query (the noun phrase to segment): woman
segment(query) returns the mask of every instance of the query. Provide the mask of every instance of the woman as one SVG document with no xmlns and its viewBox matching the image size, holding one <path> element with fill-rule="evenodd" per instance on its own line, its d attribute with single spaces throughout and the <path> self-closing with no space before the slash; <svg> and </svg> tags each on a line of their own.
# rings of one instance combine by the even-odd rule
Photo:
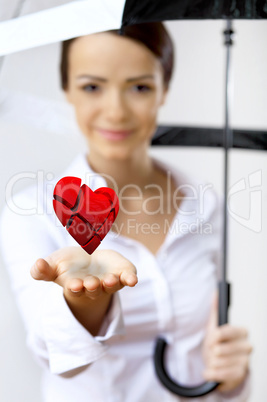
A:
<svg viewBox="0 0 267 402">
<path fill-rule="evenodd" d="M 43 389 L 45 401 L 163 401 L 180 400 L 161 385 L 156 377 L 153 366 L 153 351 L 156 337 L 164 335 L 169 343 L 167 364 L 171 374 L 181 383 L 194 384 L 207 380 L 221 382 L 217 391 L 201 400 L 214 401 L 243 401 L 247 393 L 248 358 L 251 350 L 246 330 L 228 325 L 216 328 L 216 299 L 212 302 L 216 287 L 217 269 L 215 259 L 219 246 L 219 205 L 215 194 L 166 165 L 160 163 L 149 156 L 149 145 L 157 124 L 157 114 L 166 97 L 173 67 L 173 51 L 170 37 L 161 23 L 152 23 L 125 28 L 122 36 L 117 30 L 78 38 L 64 43 L 61 64 L 62 84 L 67 100 L 73 105 L 78 123 L 88 143 L 88 153 L 78 158 L 61 176 L 79 176 L 93 189 L 104 186 L 112 187 L 120 197 L 120 210 L 112 231 L 106 237 L 97 251 L 90 256 L 78 247 L 63 227 L 55 227 L 55 216 L 46 212 L 52 198 L 51 190 L 40 202 L 44 203 L 46 214 L 27 217 L 12 217 L 7 210 L 3 219 L 5 230 L 4 250 L 9 250 L 9 241 L 19 239 L 15 255 L 5 252 L 19 304 L 28 330 L 28 343 L 45 368 Z M 26 204 L 33 195 L 33 189 L 20 196 L 17 202 Z M 37 259 L 30 271 L 34 281 L 26 275 L 33 260 Z M 204 232 L 199 229 L 200 221 L 206 225 Z M 8 221 L 10 237 L 5 226 Z M 26 240 L 21 242 L 21 232 Z"/>
</svg>

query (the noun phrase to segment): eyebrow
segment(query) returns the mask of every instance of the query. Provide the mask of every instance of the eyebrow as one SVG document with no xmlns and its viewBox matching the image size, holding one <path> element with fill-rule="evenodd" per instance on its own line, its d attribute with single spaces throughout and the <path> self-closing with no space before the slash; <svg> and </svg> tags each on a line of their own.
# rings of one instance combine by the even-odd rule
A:
<svg viewBox="0 0 267 402">
<path fill-rule="evenodd" d="M 93 75 L 84 74 L 76 77 L 77 80 L 90 79 L 103 82 L 107 82 L 107 78 L 106 80 L 105 78 Z M 150 74 L 144 74 L 146 75 L 141 75 L 136 77 L 132 77 L 127 79 L 126 82 L 131 82 L 140 80 L 145 79 L 153 79 L 155 78 L 154 75 Z"/>
<path fill-rule="evenodd" d="M 135 77 L 130 78 L 125 81 L 129 82 L 136 81 L 144 79 L 153 79 L 155 78 L 154 75 L 150 74 L 145 74 L 147 75 L 143 75 Z"/>
</svg>

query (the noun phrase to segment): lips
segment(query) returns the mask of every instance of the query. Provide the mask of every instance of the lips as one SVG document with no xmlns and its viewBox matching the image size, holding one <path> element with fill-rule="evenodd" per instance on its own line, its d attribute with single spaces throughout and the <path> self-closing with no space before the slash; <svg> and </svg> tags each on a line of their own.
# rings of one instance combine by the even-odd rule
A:
<svg viewBox="0 0 267 402">
<path fill-rule="evenodd" d="M 97 130 L 101 136 L 109 140 L 116 141 L 120 141 L 125 139 L 129 137 L 133 132 L 133 130 L 118 130 L 100 129 L 98 128 Z"/>
</svg>

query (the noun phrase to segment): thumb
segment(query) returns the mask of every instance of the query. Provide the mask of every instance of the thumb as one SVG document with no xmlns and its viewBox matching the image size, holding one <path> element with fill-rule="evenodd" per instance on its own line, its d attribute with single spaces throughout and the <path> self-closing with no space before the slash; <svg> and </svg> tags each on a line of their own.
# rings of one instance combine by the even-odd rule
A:
<svg viewBox="0 0 267 402">
<path fill-rule="evenodd" d="M 218 291 L 216 291 L 213 296 L 209 318 L 207 326 L 207 334 L 209 334 L 213 332 L 214 330 L 218 325 L 218 303 L 219 305 Z"/>
<path fill-rule="evenodd" d="M 49 264 L 45 259 L 39 258 L 31 268 L 30 272 L 32 277 L 36 280 L 53 281 L 57 278 L 57 274 L 56 269 Z"/>
<path fill-rule="evenodd" d="M 212 347 L 214 340 L 214 336 L 215 330 L 218 325 L 218 292 L 216 291 L 213 296 L 211 306 L 209 317 L 206 329 L 206 332 L 203 345 L 203 351 L 202 349 L 204 359 L 206 363 L 206 365 L 209 360 L 210 352 L 210 348 Z"/>
</svg>

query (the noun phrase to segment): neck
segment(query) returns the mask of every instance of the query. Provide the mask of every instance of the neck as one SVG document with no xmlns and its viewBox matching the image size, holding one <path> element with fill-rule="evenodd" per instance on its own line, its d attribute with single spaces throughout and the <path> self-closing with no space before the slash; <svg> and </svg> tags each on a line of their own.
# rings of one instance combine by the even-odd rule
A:
<svg viewBox="0 0 267 402">
<path fill-rule="evenodd" d="M 110 188 L 116 189 L 120 191 L 125 185 L 133 184 L 141 188 L 142 188 L 151 182 L 154 172 L 153 162 L 151 158 L 147 153 L 142 154 L 139 152 L 137 156 L 133 154 L 130 158 L 119 160 L 100 158 L 102 157 L 92 152 L 88 154 L 87 159 L 90 165 L 95 172 L 105 175 L 105 179 L 107 179 L 107 183 Z"/>
</svg>

